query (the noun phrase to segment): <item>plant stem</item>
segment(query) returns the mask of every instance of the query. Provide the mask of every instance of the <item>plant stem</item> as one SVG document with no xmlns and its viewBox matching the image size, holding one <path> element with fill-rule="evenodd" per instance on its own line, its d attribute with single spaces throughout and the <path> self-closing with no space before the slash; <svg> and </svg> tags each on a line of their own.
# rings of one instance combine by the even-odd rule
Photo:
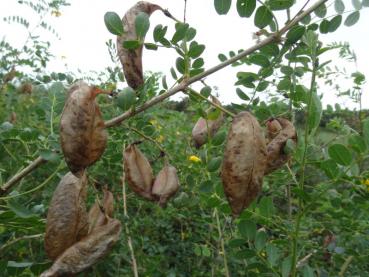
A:
<svg viewBox="0 0 369 277">
<path fill-rule="evenodd" d="M 132 243 L 132 240 L 130 235 L 130 231 L 127 224 L 128 214 L 127 207 L 126 192 L 125 181 L 124 164 L 122 164 L 122 174 L 121 181 L 122 185 L 123 203 L 123 208 L 125 219 L 124 221 L 125 229 L 127 236 L 127 242 L 131 255 L 132 265 L 132 269 L 134 276 L 135 277 L 139 277 L 138 273 L 137 264 Z M 123 153 L 125 148 L 125 147 L 125 143 L 123 146 Z"/>
<path fill-rule="evenodd" d="M 214 212 L 214 213 L 217 223 L 217 227 L 220 241 L 222 253 L 223 253 L 223 259 L 225 271 L 225 275 L 226 277 L 230 277 L 227 261 L 227 257 L 224 244 L 224 239 L 223 234 L 221 229 L 219 217 L 217 209 L 215 207 Z"/>
<path fill-rule="evenodd" d="M 229 111 L 225 108 L 220 105 L 217 104 L 205 97 L 196 91 L 191 88 L 187 88 L 188 91 L 193 94 L 202 99 L 206 101 L 211 105 L 220 110 L 231 117 L 235 117 L 235 114 Z M 189 94 L 186 90 L 184 93 Z"/>
<path fill-rule="evenodd" d="M 32 239 L 36 238 L 40 238 L 44 236 L 43 232 L 42 234 L 28 235 L 27 235 L 20 237 L 14 239 L 6 243 L 0 247 L 0 256 L 2 252 L 5 248 L 6 248 L 13 244 L 17 243 L 18 241 Z"/>
<path fill-rule="evenodd" d="M 305 127 L 304 134 L 304 149 L 302 158 L 301 169 L 301 173 L 299 183 L 299 189 L 303 191 L 304 189 L 305 176 L 305 172 L 307 157 L 307 152 L 309 136 L 309 120 L 311 105 L 313 97 L 313 93 L 315 93 L 315 89 L 317 65 L 316 50 L 314 47 L 311 57 L 313 66 L 312 73 L 310 87 L 310 92 L 308 101 L 307 106 Z M 303 203 L 301 197 L 299 197 L 298 206 L 298 214 L 296 219 L 295 228 L 292 240 L 292 254 L 291 273 L 291 277 L 295 277 L 297 273 L 297 269 L 296 267 L 298 255 L 297 251 L 297 247 L 299 236 L 301 220 L 304 215 L 303 208 Z"/>
</svg>

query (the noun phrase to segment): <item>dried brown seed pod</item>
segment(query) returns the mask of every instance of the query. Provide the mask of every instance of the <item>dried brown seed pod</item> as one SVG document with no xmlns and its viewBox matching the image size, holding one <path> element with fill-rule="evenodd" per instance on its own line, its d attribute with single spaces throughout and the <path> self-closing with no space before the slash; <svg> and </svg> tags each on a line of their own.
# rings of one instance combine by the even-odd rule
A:
<svg viewBox="0 0 369 277">
<path fill-rule="evenodd" d="M 60 135 L 61 145 L 67 165 L 73 173 L 78 175 L 80 171 L 91 165 L 99 159 L 105 150 L 107 141 L 107 134 L 103 120 L 98 106 L 95 100 L 97 94 L 102 93 L 106 93 L 95 87 L 91 87 L 82 81 L 79 81 L 70 88 L 61 118 L 60 129 Z"/>
<path fill-rule="evenodd" d="M 247 112 L 241 112 L 235 116 L 229 131 L 226 145 L 221 173 L 224 191 L 232 210 L 233 216 L 238 216 L 258 195 L 261 190 L 266 163 L 266 147 L 264 135 L 258 122 L 253 115 Z"/>
<path fill-rule="evenodd" d="M 97 201 L 94 204 L 91 208 L 88 214 L 88 223 L 89 229 L 88 233 L 90 234 L 96 227 L 106 224 L 107 220 L 108 217 L 112 217 L 113 216 L 114 206 L 114 200 L 113 195 L 108 189 L 104 189 L 103 210 L 103 212 L 101 209 Z"/>
<path fill-rule="evenodd" d="M 193 143 L 196 148 L 200 148 L 201 146 L 207 142 L 209 136 L 213 137 L 222 125 L 224 120 L 224 115 L 222 111 L 215 120 L 207 120 L 201 117 L 199 118 L 192 131 L 192 137 Z M 219 100 L 216 97 L 212 96 L 212 102 L 220 106 L 221 104 Z M 209 112 L 215 109 L 211 108 L 206 111 Z"/>
<path fill-rule="evenodd" d="M 278 133 L 267 146 L 267 166 L 265 171 L 265 175 L 270 173 L 275 170 L 283 166 L 283 165 L 292 157 L 284 152 L 284 147 L 288 139 L 290 139 L 296 143 L 297 143 L 297 134 L 294 126 L 289 120 L 280 117 L 272 120 L 278 122 L 282 129 Z"/>
<path fill-rule="evenodd" d="M 276 137 L 282 129 L 282 127 L 279 122 L 275 118 L 271 118 L 266 121 L 267 133 L 267 143 L 268 143 Z"/>
<path fill-rule="evenodd" d="M 172 196 L 178 191 L 179 187 L 180 186 L 176 168 L 169 164 L 168 164 L 160 171 L 155 179 L 152 189 L 152 193 L 158 200 L 159 205 L 163 207 Z"/>
<path fill-rule="evenodd" d="M 129 186 L 134 192 L 148 200 L 153 200 L 153 195 L 152 197 L 151 191 L 154 179 L 153 172 L 150 164 L 148 160 L 135 144 L 130 144 L 124 151 L 124 166 L 125 178 Z"/>
<path fill-rule="evenodd" d="M 59 256 L 50 269 L 41 274 L 41 277 L 68 276 L 79 273 L 90 267 L 108 254 L 119 238 L 121 230 L 121 223 L 115 219 L 108 218 L 107 223 L 94 229 L 92 233 L 87 236 L 67 249 L 63 254 Z"/>
<path fill-rule="evenodd" d="M 54 260 L 69 247 L 86 235 L 88 230 L 87 215 L 85 203 L 87 194 L 87 176 L 84 174 L 79 178 L 69 172 L 61 180 L 54 192 L 48 211 L 46 225 L 46 232 L 44 242 L 46 253 L 51 260 Z"/>
<path fill-rule="evenodd" d="M 124 30 L 124 34 L 117 37 L 117 50 L 119 58 L 123 67 L 124 74 L 128 85 L 134 89 L 137 89 L 142 86 L 144 82 L 143 78 L 142 57 L 142 53 L 143 47 L 142 45 L 135 49 L 125 49 L 123 46 L 124 41 L 137 40 L 137 36 L 135 26 L 135 21 L 136 17 L 140 12 L 144 12 L 150 16 L 154 11 L 159 10 L 163 10 L 160 6 L 144 1 L 139 1 L 132 7 L 128 10 L 122 19 L 122 22 Z"/>
</svg>

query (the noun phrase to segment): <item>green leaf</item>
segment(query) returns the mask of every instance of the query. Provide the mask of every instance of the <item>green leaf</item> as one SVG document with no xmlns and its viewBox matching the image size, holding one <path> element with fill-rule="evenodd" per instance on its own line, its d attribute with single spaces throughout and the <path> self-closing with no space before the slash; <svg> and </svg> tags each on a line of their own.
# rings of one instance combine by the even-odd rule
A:
<svg viewBox="0 0 369 277">
<path fill-rule="evenodd" d="M 269 44 L 265 46 L 263 46 L 260 50 L 260 52 L 266 55 L 273 56 L 277 56 L 279 53 L 279 48 L 277 44 L 273 43 L 274 44 Z"/>
<path fill-rule="evenodd" d="M 332 144 L 328 149 L 328 153 L 331 158 L 336 162 L 341 165 L 347 166 L 350 165 L 350 164 L 352 160 L 352 155 L 350 151 L 342 144 Z"/>
<path fill-rule="evenodd" d="M 207 98 L 211 93 L 212 90 L 210 86 L 206 86 L 204 87 L 200 90 L 200 94 Z"/>
<path fill-rule="evenodd" d="M 249 61 L 253 64 L 255 64 L 264 67 L 268 67 L 270 65 L 270 61 L 269 60 L 265 55 L 259 54 L 254 54 L 249 57 Z"/>
<path fill-rule="evenodd" d="M 304 34 L 306 29 L 305 26 L 297 25 L 293 27 L 288 31 L 288 32 L 286 36 L 287 38 L 287 43 L 293 44 L 294 43 L 298 41 Z"/>
<path fill-rule="evenodd" d="M 40 149 L 39 154 L 44 160 L 49 161 L 58 161 L 60 158 L 58 154 L 53 151 L 45 149 L 46 150 L 41 150 Z"/>
<path fill-rule="evenodd" d="M 275 245 L 271 244 L 267 244 L 266 248 L 267 258 L 268 262 L 273 266 L 275 266 L 277 264 L 277 260 L 279 259 L 281 251 L 280 253 L 280 251 Z"/>
<path fill-rule="evenodd" d="M 286 257 L 282 262 L 281 268 L 282 276 L 283 277 L 288 277 L 290 273 L 291 267 L 291 263 L 292 263 L 290 255 L 289 257 Z"/>
<path fill-rule="evenodd" d="M 212 145 L 217 146 L 218 146 L 222 145 L 225 140 L 227 136 L 227 133 L 224 131 L 220 132 L 218 132 L 213 138 L 211 142 L 212 142 Z"/>
<path fill-rule="evenodd" d="M 335 0 L 335 4 L 334 5 L 335 9 L 338 14 L 342 14 L 345 10 L 345 6 L 343 1 L 341 0 Z"/>
<path fill-rule="evenodd" d="M 323 19 L 319 26 L 319 31 L 323 34 L 327 34 L 329 32 L 330 26 L 330 21 L 329 21 L 325 19 Z"/>
<path fill-rule="evenodd" d="M 237 11 L 240 17 L 250 17 L 254 11 L 256 7 L 256 0 L 237 0 Z"/>
<path fill-rule="evenodd" d="M 251 99 L 239 88 L 238 89 L 237 87 L 236 92 L 240 99 L 247 101 Z"/>
<path fill-rule="evenodd" d="M 251 241 L 255 239 L 257 228 L 256 223 L 250 220 L 241 220 L 238 225 L 238 229 L 241 235 L 242 236 L 247 239 Z"/>
<path fill-rule="evenodd" d="M 152 43 L 144 43 L 145 48 L 149 50 L 157 50 L 158 48 L 158 46 L 156 44 Z"/>
<path fill-rule="evenodd" d="M 305 25 L 309 24 L 311 21 L 311 15 L 309 14 L 307 15 L 303 18 L 302 18 L 300 22 Z"/>
<path fill-rule="evenodd" d="M 329 27 L 329 32 L 333 32 L 337 30 L 341 24 L 342 22 L 342 16 L 340 15 L 335 16 L 330 22 Z"/>
<path fill-rule="evenodd" d="M 228 13 L 230 9 L 232 0 L 214 0 L 214 4 L 216 12 L 220 15 L 224 15 Z"/>
<path fill-rule="evenodd" d="M 256 91 L 260 92 L 263 91 L 268 87 L 269 83 L 268 81 L 263 81 L 259 82 L 259 83 L 256 88 Z"/>
<path fill-rule="evenodd" d="M 272 216 L 274 212 L 274 207 L 273 202 L 271 197 L 263 197 L 260 202 L 259 201 L 258 207 L 260 211 L 260 214 L 266 218 L 268 218 Z"/>
<path fill-rule="evenodd" d="M 287 9 L 293 6 L 294 2 L 294 0 L 270 0 L 269 3 L 269 7 L 273 10 L 282 10 Z"/>
<path fill-rule="evenodd" d="M 227 57 L 223 54 L 219 54 L 218 57 L 218 59 L 222 62 L 226 61 L 227 59 Z"/>
<path fill-rule="evenodd" d="M 353 135 L 349 137 L 349 143 L 352 148 L 359 153 L 361 153 L 365 152 L 367 148 L 366 145 L 365 140 L 359 135 Z"/>
<path fill-rule="evenodd" d="M 369 7 L 369 0 L 362 0 L 362 5 L 365 7 Z"/>
<path fill-rule="evenodd" d="M 33 213 L 25 207 L 17 202 L 15 199 L 10 199 L 7 204 L 7 205 L 11 211 L 13 211 L 18 217 L 23 218 L 29 218 L 37 216 L 37 215 Z"/>
<path fill-rule="evenodd" d="M 310 106 L 308 122 L 309 130 L 311 132 L 316 129 L 319 125 L 321 119 L 322 113 L 322 105 L 320 99 L 317 95 L 316 92 L 311 92 L 313 93 L 312 98 L 312 102 Z"/>
<path fill-rule="evenodd" d="M 205 49 L 205 45 L 200 45 L 196 42 L 194 41 L 192 42 L 191 42 L 188 54 L 189 56 L 189 57 L 193 58 L 193 59 L 198 57 L 202 54 Z"/>
<path fill-rule="evenodd" d="M 122 22 L 118 14 L 114 12 L 106 12 L 104 16 L 104 21 L 105 25 L 109 32 L 115 35 L 119 36 L 123 35 L 124 31 Z"/>
<path fill-rule="evenodd" d="M 209 172 L 214 172 L 218 170 L 219 169 L 222 162 L 222 157 L 214 157 L 216 158 L 212 158 L 209 163 L 208 162 L 207 168 Z"/>
<path fill-rule="evenodd" d="M 184 39 L 186 35 L 186 33 L 189 27 L 189 24 L 177 23 L 176 24 L 176 31 L 173 36 L 171 41 L 174 45 L 175 44 Z"/>
<path fill-rule="evenodd" d="M 255 26 L 261 29 L 265 27 L 270 24 L 270 23 L 273 19 L 273 16 L 271 12 L 267 7 L 263 5 L 258 8 L 255 14 L 254 21 Z"/>
<path fill-rule="evenodd" d="M 139 40 L 143 40 L 146 34 L 149 29 L 150 25 L 149 16 L 147 13 L 141 12 L 136 16 L 135 21 L 135 28 L 137 37 Z"/>
<path fill-rule="evenodd" d="M 352 13 L 345 19 L 344 25 L 348 27 L 352 26 L 357 23 L 360 17 L 360 12 L 358 11 L 356 11 Z"/>
<path fill-rule="evenodd" d="M 285 78 L 283 79 L 278 83 L 277 88 L 279 91 L 289 91 L 291 86 L 291 82 L 290 78 Z"/>
<path fill-rule="evenodd" d="M 365 119 L 367 120 L 363 121 L 363 134 L 364 142 L 365 140 L 367 146 L 369 147 L 369 119 Z"/>
<path fill-rule="evenodd" d="M 256 235 L 255 242 L 255 247 L 257 251 L 261 251 L 265 246 L 267 239 L 267 233 L 266 235 L 265 231 L 258 231 Z"/>
<path fill-rule="evenodd" d="M 325 4 L 324 3 L 321 5 L 314 11 L 315 15 L 321 18 L 324 18 L 325 17 L 327 13 L 327 9 Z"/>
<path fill-rule="evenodd" d="M 133 50 L 139 48 L 141 46 L 141 42 L 137 40 L 128 40 L 123 42 L 123 46 L 126 50 L 127 49 Z"/>
<path fill-rule="evenodd" d="M 196 29 L 195 29 L 191 27 L 189 28 L 187 29 L 189 30 L 187 30 L 185 38 L 186 38 L 186 41 L 191 41 L 195 37 L 197 32 Z"/>
<path fill-rule="evenodd" d="M 356 10 L 360 10 L 362 8 L 362 4 L 360 0 L 352 0 L 352 4 L 353 6 Z"/>
<path fill-rule="evenodd" d="M 336 163 L 332 159 L 328 159 L 326 160 L 325 160 L 320 163 L 320 167 L 330 179 L 334 179 L 338 177 L 339 175 L 339 169 Z"/>
<path fill-rule="evenodd" d="M 178 57 L 176 60 L 176 67 L 179 73 L 180 72 L 182 74 L 186 73 L 185 72 L 185 62 L 183 58 Z"/>
<path fill-rule="evenodd" d="M 195 60 L 194 60 L 192 64 L 192 67 L 195 68 L 200 68 L 204 65 L 204 61 L 203 58 L 199 58 Z"/>
<path fill-rule="evenodd" d="M 172 66 L 170 70 L 172 78 L 175 80 L 179 79 L 178 78 L 174 68 Z"/>
<path fill-rule="evenodd" d="M 164 27 L 160 24 L 158 25 L 154 28 L 153 37 L 155 42 L 161 42 L 163 39 L 167 31 L 167 27 L 166 26 Z"/>
<path fill-rule="evenodd" d="M 135 104 L 136 100 L 136 96 L 135 92 L 132 88 L 128 87 L 126 88 L 124 88 L 118 95 L 116 100 L 117 106 L 123 110 L 123 111 L 127 111 L 129 109 Z"/>
</svg>

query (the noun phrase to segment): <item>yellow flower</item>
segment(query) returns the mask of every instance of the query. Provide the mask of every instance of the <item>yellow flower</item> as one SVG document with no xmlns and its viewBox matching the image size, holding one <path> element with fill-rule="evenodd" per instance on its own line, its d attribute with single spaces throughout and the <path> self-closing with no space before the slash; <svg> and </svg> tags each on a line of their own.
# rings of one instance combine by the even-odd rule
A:
<svg viewBox="0 0 369 277">
<path fill-rule="evenodd" d="M 157 121 L 155 119 L 151 119 L 150 121 L 149 119 L 149 123 L 155 126 L 156 124 L 157 126 Z"/>
<path fill-rule="evenodd" d="M 59 17 L 62 15 L 60 11 L 55 10 L 54 9 L 51 13 L 52 16 Z"/>
<path fill-rule="evenodd" d="M 364 179 L 363 181 L 362 179 L 362 184 L 369 186 L 369 179 Z"/>
<path fill-rule="evenodd" d="M 160 136 L 156 138 L 156 141 L 160 143 L 162 143 L 164 140 L 164 136 L 160 135 Z"/>
<path fill-rule="evenodd" d="M 190 161 L 196 163 L 201 162 L 201 159 L 198 157 L 194 155 L 192 155 L 187 159 Z"/>
</svg>

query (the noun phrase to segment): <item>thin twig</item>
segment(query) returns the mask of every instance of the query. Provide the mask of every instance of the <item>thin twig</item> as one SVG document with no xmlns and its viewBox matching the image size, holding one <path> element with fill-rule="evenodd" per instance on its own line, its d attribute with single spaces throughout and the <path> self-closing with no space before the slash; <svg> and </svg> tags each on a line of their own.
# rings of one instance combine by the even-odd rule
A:
<svg viewBox="0 0 369 277">
<path fill-rule="evenodd" d="M 125 229 L 127 236 L 127 241 L 130 253 L 131 253 L 132 266 L 132 270 L 134 275 L 134 277 L 139 277 L 138 273 L 137 264 L 135 256 L 129 229 L 127 223 L 128 214 L 127 209 L 126 191 L 125 184 L 125 180 L 124 165 L 122 162 L 122 174 L 121 181 L 122 185 L 123 201 L 123 209 L 125 218 L 124 221 Z M 123 152 L 124 154 L 125 145 L 124 143 L 123 148 Z"/>
<path fill-rule="evenodd" d="M 1 255 L 3 250 L 13 244 L 17 243 L 18 241 L 32 239 L 36 238 L 40 238 L 44 236 L 43 232 L 42 234 L 28 235 L 16 238 L 6 243 L 0 247 L 0 255 Z"/>
<path fill-rule="evenodd" d="M 158 142 L 152 138 L 144 134 L 144 133 L 133 127 L 131 127 L 127 125 L 123 125 L 123 127 L 128 129 L 136 133 L 145 139 L 151 142 L 157 146 L 159 150 L 165 154 L 166 155 L 165 149 L 161 146 L 159 142 Z"/>
<path fill-rule="evenodd" d="M 347 269 L 353 258 L 353 256 L 349 256 L 345 261 L 341 268 L 341 269 L 338 275 L 340 277 L 344 277 L 344 275 Z"/>
<path fill-rule="evenodd" d="M 225 271 L 225 275 L 226 277 L 230 277 L 229 269 L 228 268 L 227 257 L 225 248 L 224 243 L 224 239 L 223 234 L 221 229 L 219 217 L 217 209 L 215 207 L 214 212 L 214 214 L 216 219 L 218 232 L 221 246 L 221 248 L 223 256 L 224 265 Z"/>
<path fill-rule="evenodd" d="M 284 34 L 306 16 L 311 13 L 328 0 L 319 0 L 309 8 L 296 17 L 288 23 L 278 32 L 273 33 L 262 41 L 219 64 L 197 75 L 183 81 L 166 92 L 151 99 L 144 103 L 142 106 L 138 107 L 133 111 L 128 111 L 105 122 L 105 127 L 108 128 L 116 126 L 125 120 L 142 112 L 172 96 L 181 91 L 183 91 L 190 85 L 230 65 L 265 46 L 273 42 L 280 40 L 280 36 Z M 41 157 L 39 157 L 29 165 L 32 169 L 27 171 L 22 174 L 18 174 L 11 178 L 4 186 L 0 188 L 0 195 L 4 194 L 14 185 L 44 162 Z"/>
<path fill-rule="evenodd" d="M 189 94 L 188 93 L 187 91 L 189 91 L 193 94 L 208 102 L 209 104 L 222 111 L 226 114 L 233 118 L 234 116 L 235 118 L 235 114 L 231 112 L 225 108 L 220 105 L 217 104 L 205 97 L 196 91 L 191 88 L 187 88 L 187 89 L 188 90 L 183 93 Z"/>
</svg>

